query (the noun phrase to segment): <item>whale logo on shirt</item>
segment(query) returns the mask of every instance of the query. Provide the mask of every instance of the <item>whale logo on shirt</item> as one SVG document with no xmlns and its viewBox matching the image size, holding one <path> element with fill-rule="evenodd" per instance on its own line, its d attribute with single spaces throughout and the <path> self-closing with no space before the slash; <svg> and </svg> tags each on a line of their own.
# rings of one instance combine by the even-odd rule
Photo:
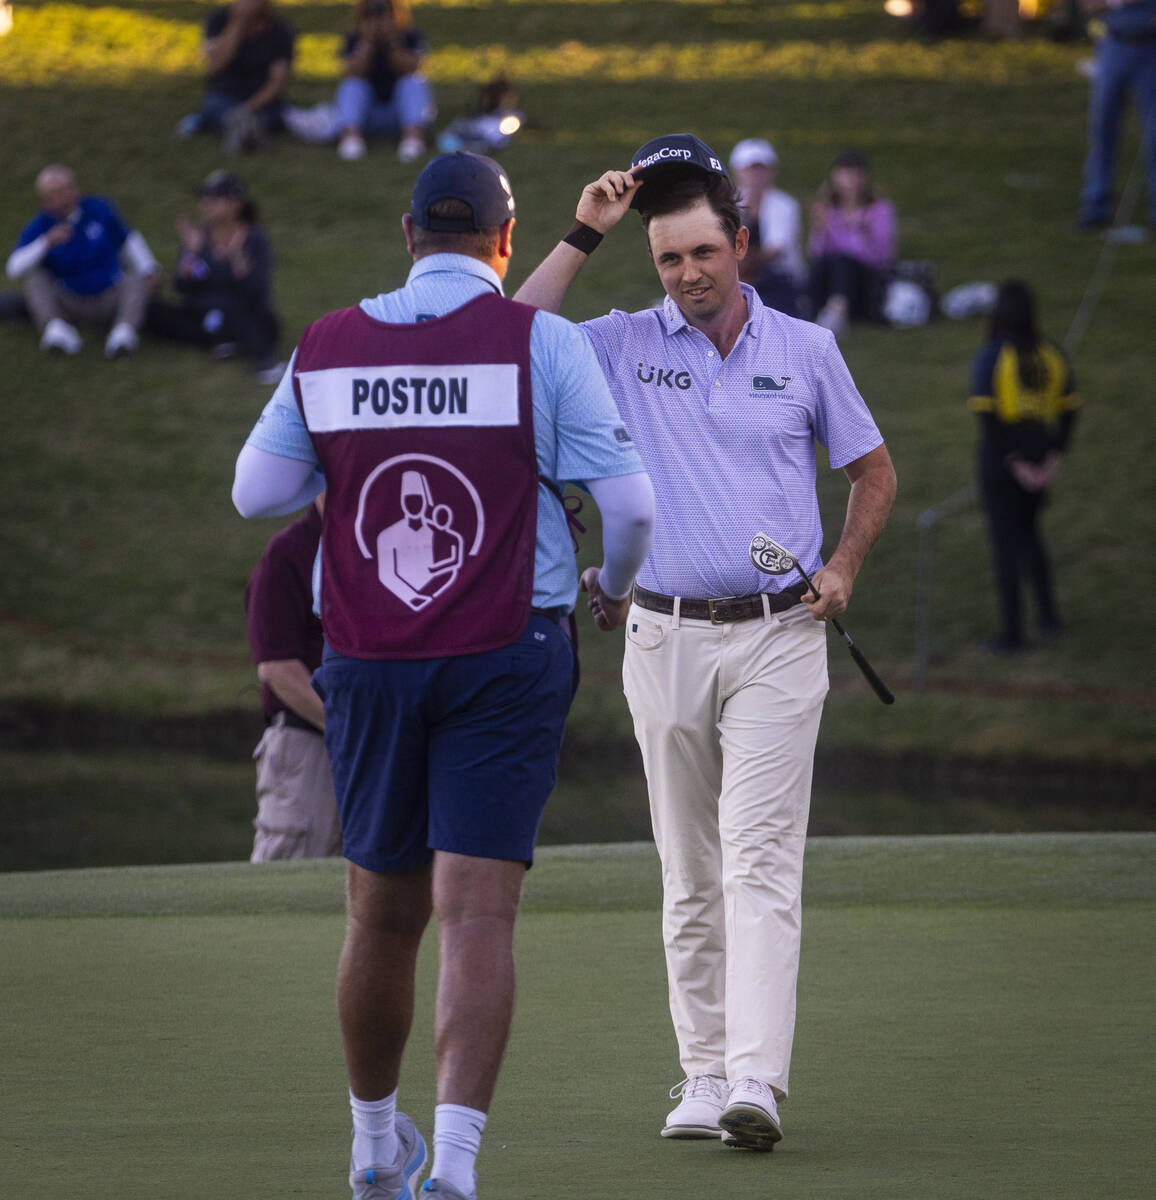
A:
<svg viewBox="0 0 1156 1200">
<path fill-rule="evenodd" d="M 787 383 L 791 381 L 792 377 L 788 375 L 783 375 L 782 382 L 778 382 L 771 376 L 754 376 L 752 382 L 755 390 L 783 391 L 786 387 Z"/>
</svg>

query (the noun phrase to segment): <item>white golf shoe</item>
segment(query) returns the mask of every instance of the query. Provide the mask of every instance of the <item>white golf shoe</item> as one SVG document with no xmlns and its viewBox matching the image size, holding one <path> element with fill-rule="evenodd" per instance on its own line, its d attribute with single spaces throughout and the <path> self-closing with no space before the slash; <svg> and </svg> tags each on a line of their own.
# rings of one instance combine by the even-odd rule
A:
<svg viewBox="0 0 1156 1200">
<path fill-rule="evenodd" d="M 734 1084 L 718 1120 L 723 1132 L 723 1143 L 730 1147 L 770 1151 L 783 1136 L 774 1093 L 770 1085 L 752 1077 L 743 1077 Z"/>
<path fill-rule="evenodd" d="M 83 344 L 82 337 L 75 327 L 61 318 L 51 318 L 45 325 L 40 342 L 40 349 L 47 353 L 60 353 L 72 356 L 79 352 Z"/>
<path fill-rule="evenodd" d="M 670 1091 L 670 1097 L 681 1101 L 668 1115 L 661 1133 L 661 1137 L 679 1139 L 696 1139 L 719 1138 L 723 1132 L 718 1120 L 728 1098 L 726 1079 L 698 1074 L 687 1078 Z"/>
</svg>

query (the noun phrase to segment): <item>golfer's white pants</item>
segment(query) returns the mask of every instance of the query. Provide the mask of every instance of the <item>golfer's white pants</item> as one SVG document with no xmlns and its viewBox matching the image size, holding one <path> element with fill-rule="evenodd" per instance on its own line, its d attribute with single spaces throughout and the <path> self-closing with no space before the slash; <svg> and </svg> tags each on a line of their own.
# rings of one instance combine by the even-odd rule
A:
<svg viewBox="0 0 1156 1200">
<path fill-rule="evenodd" d="M 623 681 L 647 775 L 654 833 L 661 860 L 664 891 L 663 922 L 671 1011 L 684 1074 L 758 1078 L 786 1095 L 795 1021 L 795 999 L 801 928 L 801 883 L 815 743 L 827 688 L 825 625 L 798 607 L 778 616 L 721 625 L 654 613 L 633 605 L 627 623 Z"/>
</svg>

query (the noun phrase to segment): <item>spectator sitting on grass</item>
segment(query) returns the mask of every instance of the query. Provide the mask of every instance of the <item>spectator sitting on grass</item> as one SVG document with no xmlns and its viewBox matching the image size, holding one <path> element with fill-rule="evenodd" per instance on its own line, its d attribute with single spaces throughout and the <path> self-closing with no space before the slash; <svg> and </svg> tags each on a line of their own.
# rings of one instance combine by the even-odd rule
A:
<svg viewBox="0 0 1156 1200">
<path fill-rule="evenodd" d="M 280 325 L 271 300 L 272 253 L 266 235 L 257 223 L 257 210 L 242 180 L 225 171 L 214 171 L 198 189 L 200 224 L 183 215 L 176 220 L 180 251 L 173 282 L 182 302 L 178 304 L 155 299 L 148 308 L 148 331 L 154 335 L 206 347 L 217 357 L 227 357 L 238 351 L 253 360 L 257 381 L 266 385 L 278 382 L 285 366 L 275 358 Z"/>
<path fill-rule="evenodd" d="M 419 69 L 429 46 L 421 32 L 408 27 L 408 12 L 389 0 L 360 0 L 354 11 L 354 30 L 347 35 L 341 52 L 345 74 L 337 89 L 333 104 L 324 104 L 312 109 L 289 109 L 284 119 L 291 132 L 307 141 L 328 142 L 338 139 L 338 156 L 344 161 L 359 161 L 367 151 L 366 136 L 399 137 L 397 156 L 403 164 L 417 160 L 426 150 L 426 133 L 436 114 L 431 83 Z"/>
<path fill-rule="evenodd" d="M 22 231 L 6 266 L 8 277 L 21 285 L 25 305 L 41 334 L 40 346 L 43 351 L 74 355 L 82 348 L 82 338 L 74 322 L 82 322 L 110 328 L 105 345 L 105 357 L 112 359 L 134 352 L 148 297 L 158 277 L 158 265 L 142 235 L 126 225 L 111 202 L 100 196 L 81 195 L 73 171 L 64 165 L 50 165 L 39 172 L 35 187 L 41 211 Z"/>
<path fill-rule="evenodd" d="M 205 20 L 203 52 L 208 69 L 205 94 L 199 111 L 184 118 L 177 127 L 178 136 L 186 137 L 205 131 L 222 132 L 226 148 L 235 152 L 255 149 L 268 134 L 282 127 L 284 95 L 289 82 L 296 33 L 275 11 L 270 0 L 236 0 L 232 5 L 214 10 Z"/>
<path fill-rule="evenodd" d="M 894 208 L 881 194 L 873 180 L 867 158 L 857 150 L 849 149 L 838 154 L 813 206 L 809 253 L 811 259 L 810 298 L 815 322 L 839 335 L 851 319 L 879 320 L 887 272 L 894 262 L 896 251 L 896 218 Z"/>
<path fill-rule="evenodd" d="M 806 267 L 801 248 L 802 228 L 799 202 L 777 187 L 778 156 L 769 142 L 759 138 L 750 138 L 739 142 L 731 153 L 730 162 L 731 176 L 739 191 L 744 222 L 750 233 L 747 254 L 741 265 L 740 278 L 754 287 L 763 303 L 790 316 L 797 316 L 797 297 L 806 280 Z"/>
</svg>

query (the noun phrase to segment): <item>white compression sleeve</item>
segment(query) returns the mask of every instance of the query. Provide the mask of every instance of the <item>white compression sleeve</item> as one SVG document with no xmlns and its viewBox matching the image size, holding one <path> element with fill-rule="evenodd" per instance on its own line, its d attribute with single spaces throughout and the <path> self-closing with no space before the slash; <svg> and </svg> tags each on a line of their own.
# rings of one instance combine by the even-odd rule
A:
<svg viewBox="0 0 1156 1200">
<path fill-rule="evenodd" d="M 16 281 L 37 266 L 48 251 L 49 247 L 45 235 L 43 235 L 27 245 L 14 250 L 8 258 L 6 266 L 6 273 L 11 280 Z"/>
<path fill-rule="evenodd" d="M 584 481 L 594 498 L 602 516 L 604 562 L 600 570 L 599 583 L 610 599 L 622 599 L 629 593 L 635 576 L 650 550 L 654 526 L 654 495 L 649 477 L 643 471 L 634 474 Z"/>
<path fill-rule="evenodd" d="M 142 234 L 133 229 L 129 234 L 122 247 L 122 255 L 130 267 L 140 275 L 149 275 L 158 269 L 158 264 Z"/>
<path fill-rule="evenodd" d="M 269 453 L 246 444 L 238 455 L 232 492 L 232 500 L 238 512 L 245 518 L 280 516 L 295 512 L 309 504 L 325 487 L 324 477 L 312 463 Z"/>
</svg>

